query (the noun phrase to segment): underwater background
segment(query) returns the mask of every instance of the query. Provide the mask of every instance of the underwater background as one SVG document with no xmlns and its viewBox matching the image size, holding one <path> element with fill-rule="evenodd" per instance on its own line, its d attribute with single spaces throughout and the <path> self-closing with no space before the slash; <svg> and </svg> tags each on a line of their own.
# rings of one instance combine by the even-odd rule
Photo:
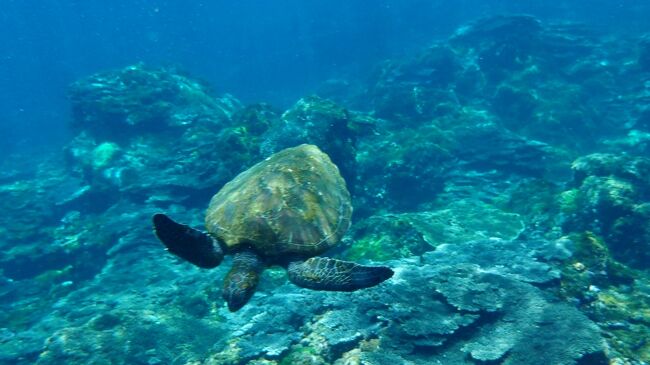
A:
<svg viewBox="0 0 650 365">
<path fill-rule="evenodd" d="M 643 1 L 423 1 L 248 1 L 228 2 L 3 0 L 0 10 L 0 208 L 0 364 L 582 364 L 650 364 L 650 21 L 650 3 Z M 203 228 L 204 212 L 213 194 L 239 173 L 279 151 L 304 143 L 315 144 L 328 154 L 348 184 L 354 210 L 350 231 L 326 256 L 365 264 L 391 266 L 396 275 L 378 286 L 349 293 L 306 290 L 289 283 L 282 268 L 267 269 L 251 302 L 237 312 L 229 312 L 222 297 L 222 280 L 233 259 L 212 270 L 199 269 L 167 253 L 152 232 L 151 215 L 163 211 L 195 228 Z"/>
</svg>

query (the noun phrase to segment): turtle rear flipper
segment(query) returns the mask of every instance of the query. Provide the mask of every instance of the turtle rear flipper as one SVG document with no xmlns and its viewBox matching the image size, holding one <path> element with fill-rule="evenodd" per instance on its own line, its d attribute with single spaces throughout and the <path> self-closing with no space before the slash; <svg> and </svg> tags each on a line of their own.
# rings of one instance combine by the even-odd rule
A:
<svg viewBox="0 0 650 365">
<path fill-rule="evenodd" d="M 207 234 L 201 231 L 192 228 L 186 225 L 180 224 L 174 221 L 166 215 L 158 213 L 153 216 L 154 231 L 159 240 L 167 247 L 168 251 L 197 266 L 204 268 L 214 268 L 220 264 L 224 255 L 222 250 L 217 241 Z"/>
<path fill-rule="evenodd" d="M 289 279 L 295 284 L 302 287 L 318 290 L 339 291 L 352 291 L 377 285 L 392 276 L 393 272 L 390 268 L 381 266 L 365 266 L 345 261 L 322 257 L 313 257 L 303 261 L 295 261 L 290 263 L 287 269 Z"/>
</svg>

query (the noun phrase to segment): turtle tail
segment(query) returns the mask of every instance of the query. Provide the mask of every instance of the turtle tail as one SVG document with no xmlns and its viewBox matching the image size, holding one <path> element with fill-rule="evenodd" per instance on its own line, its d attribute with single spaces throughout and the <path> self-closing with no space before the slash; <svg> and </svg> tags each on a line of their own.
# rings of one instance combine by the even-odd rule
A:
<svg viewBox="0 0 650 365">
<path fill-rule="evenodd" d="M 206 268 L 213 268 L 219 265 L 223 258 L 224 254 L 219 244 L 216 240 L 206 233 L 192 228 L 186 225 L 180 224 L 174 221 L 166 215 L 158 213 L 153 216 L 154 233 L 158 238 L 166 247 L 168 251 L 185 260 L 199 267 Z"/>
</svg>

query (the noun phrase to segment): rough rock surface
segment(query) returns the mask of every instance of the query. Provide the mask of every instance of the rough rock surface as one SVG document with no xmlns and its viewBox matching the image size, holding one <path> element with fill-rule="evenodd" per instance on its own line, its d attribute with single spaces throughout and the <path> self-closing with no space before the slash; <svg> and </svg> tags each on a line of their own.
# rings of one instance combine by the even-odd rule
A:
<svg viewBox="0 0 650 365">
<path fill-rule="evenodd" d="M 603 352 L 603 344 L 596 326 L 572 306 L 558 302 L 530 283 L 542 284 L 557 279 L 558 273 L 545 262 L 566 257 L 568 252 L 561 242 L 506 241 L 493 239 L 450 245 L 417 259 L 412 258 L 388 262 L 396 271 L 395 278 L 375 288 L 355 293 L 331 293 L 302 290 L 284 282 L 275 288 L 268 276 L 260 293 L 254 296 L 250 305 L 235 313 L 228 312 L 220 298 L 212 276 L 183 263 L 174 265 L 175 259 L 165 255 L 142 257 L 149 249 L 137 248 L 114 257 L 102 272 L 86 286 L 55 303 L 54 310 L 31 330 L 36 334 L 45 333 L 54 326 L 58 327 L 43 344 L 33 343 L 31 348 L 37 364 L 52 364 L 71 361 L 89 363 L 121 363 L 192 361 L 208 364 L 245 364 L 253 360 L 281 360 L 306 351 L 328 363 L 333 363 L 354 351 L 362 359 L 378 364 L 377 359 L 390 357 L 408 363 L 438 363 L 450 358 L 470 365 L 479 361 L 503 359 L 507 364 L 536 363 L 534 359 L 544 356 L 558 364 L 571 364 L 582 357 Z M 120 279 L 134 272 L 151 272 L 151 267 L 159 267 L 155 275 L 143 278 L 143 289 L 133 293 L 132 284 Z M 4 344 L 5 348 L 20 339 L 13 338 Z M 128 347 L 114 350 L 120 343 L 128 343 Z M 540 329 L 554 328 L 551 334 Z M 376 346 L 367 345 L 374 340 Z"/>
<path fill-rule="evenodd" d="M 589 230 L 605 236 L 614 256 L 622 261 L 637 267 L 648 267 L 650 229 L 646 223 L 650 217 L 650 158 L 598 153 L 581 157 L 573 163 L 574 176 L 573 189 L 563 192 L 565 212 L 569 214 L 564 225 L 567 231 Z"/>
</svg>

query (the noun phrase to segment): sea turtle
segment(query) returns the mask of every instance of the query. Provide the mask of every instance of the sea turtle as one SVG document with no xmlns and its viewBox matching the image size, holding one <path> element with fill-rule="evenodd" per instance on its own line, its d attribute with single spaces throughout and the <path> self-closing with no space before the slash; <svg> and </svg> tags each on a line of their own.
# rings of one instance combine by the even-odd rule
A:
<svg viewBox="0 0 650 365">
<path fill-rule="evenodd" d="M 254 292 L 262 271 L 269 265 L 279 265 L 287 269 L 289 280 L 299 286 L 316 290 L 351 291 L 376 285 L 391 277 L 394 273 L 390 268 L 381 266 L 364 266 L 331 258 L 317 256 L 337 244 L 349 227 L 352 210 L 350 195 L 338 170 L 327 155 L 314 145 L 302 145 L 282 150 L 238 175 L 211 198 L 205 217 L 206 233 L 175 222 L 164 214 L 154 214 L 153 219 L 154 233 L 170 252 L 201 268 L 213 268 L 220 264 L 225 254 L 234 254 L 233 264 L 224 281 L 223 295 L 231 311 L 236 311 L 246 303 Z"/>
</svg>

